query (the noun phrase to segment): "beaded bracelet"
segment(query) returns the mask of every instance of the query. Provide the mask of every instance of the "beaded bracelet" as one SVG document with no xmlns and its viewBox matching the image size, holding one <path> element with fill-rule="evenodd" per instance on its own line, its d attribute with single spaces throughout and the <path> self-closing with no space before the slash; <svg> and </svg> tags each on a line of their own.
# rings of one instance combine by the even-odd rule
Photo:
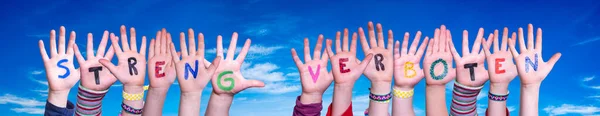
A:
<svg viewBox="0 0 600 116">
<path fill-rule="evenodd" d="M 380 103 L 388 103 L 389 101 L 392 97 L 391 92 L 390 93 L 383 95 L 379 95 L 371 93 L 370 94 L 369 96 L 370 100 Z"/>
<path fill-rule="evenodd" d="M 509 93 L 508 91 L 508 93 L 504 95 L 500 95 L 494 94 L 490 92 L 489 91 L 488 97 L 490 100 L 497 101 L 506 101 L 508 97 Z"/>
<path fill-rule="evenodd" d="M 124 103 L 122 103 L 122 109 L 128 113 L 133 114 L 142 114 L 142 109 L 136 109 L 130 106 L 129 106 Z"/>
<path fill-rule="evenodd" d="M 394 97 L 403 98 L 405 99 L 408 98 L 412 97 L 414 94 L 414 89 L 412 89 L 408 91 L 402 91 L 397 89 L 393 89 L 393 93 Z"/>
</svg>

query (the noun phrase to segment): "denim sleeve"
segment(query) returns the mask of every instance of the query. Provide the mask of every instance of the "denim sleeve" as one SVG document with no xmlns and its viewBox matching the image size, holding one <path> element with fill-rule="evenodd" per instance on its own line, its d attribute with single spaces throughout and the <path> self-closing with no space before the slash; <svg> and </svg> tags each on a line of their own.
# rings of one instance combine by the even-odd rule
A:
<svg viewBox="0 0 600 116">
<path fill-rule="evenodd" d="M 67 104 L 65 108 L 60 107 L 56 106 L 53 104 L 47 101 L 45 107 L 45 109 L 44 116 L 73 116 L 74 114 L 74 106 L 71 101 L 67 101 Z"/>
</svg>

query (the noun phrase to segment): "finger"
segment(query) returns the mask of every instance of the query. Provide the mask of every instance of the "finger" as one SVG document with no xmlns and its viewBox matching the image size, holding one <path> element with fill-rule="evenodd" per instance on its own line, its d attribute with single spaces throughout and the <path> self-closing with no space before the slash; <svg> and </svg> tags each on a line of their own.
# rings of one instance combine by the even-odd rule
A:
<svg viewBox="0 0 600 116">
<path fill-rule="evenodd" d="M 160 53 L 160 46 L 162 38 L 162 32 L 159 30 L 156 35 L 154 47 L 154 53 L 157 57 Z"/>
<path fill-rule="evenodd" d="M 102 36 L 102 38 L 99 45 L 97 50 L 96 57 L 101 57 L 105 56 L 106 46 L 108 42 L 109 36 L 109 32 L 106 30 L 105 30 Z"/>
<path fill-rule="evenodd" d="M 87 54 L 86 52 L 87 59 L 90 59 L 94 57 L 93 44 L 93 37 L 92 33 L 88 33 L 87 38 L 87 45 L 86 49 L 87 51 L 86 50 Z M 78 51 L 80 50 L 75 50 Z"/>
<path fill-rule="evenodd" d="M 450 52 L 451 50 L 450 46 L 451 47 L 455 47 L 456 46 L 451 46 L 447 43 L 450 41 L 453 41 L 450 30 L 448 29 L 447 28 L 445 33 L 446 37 L 446 43 L 444 44 L 448 44 L 444 49 L 446 50 L 444 51 Z"/>
<path fill-rule="evenodd" d="M 294 61 L 298 68 L 300 68 L 303 64 L 299 57 L 298 56 L 294 48 L 291 49 L 291 54 Z"/>
<path fill-rule="evenodd" d="M 58 55 L 56 41 L 56 34 L 55 30 L 51 30 L 50 33 L 50 48 L 51 54 L 50 52 L 51 57 L 54 57 Z"/>
<path fill-rule="evenodd" d="M 205 48 L 204 37 L 202 33 L 199 33 L 198 36 L 198 55 L 202 58 L 204 58 L 205 54 Z"/>
<path fill-rule="evenodd" d="M 370 21 L 368 24 L 368 30 L 369 38 L 369 42 L 371 47 L 378 47 L 377 44 L 375 36 L 375 33 L 374 28 L 375 28 L 372 22 Z"/>
<path fill-rule="evenodd" d="M 246 39 L 245 43 L 236 60 L 237 61 L 241 64 L 242 63 L 243 63 L 246 56 L 250 48 L 251 44 L 251 39 L 247 38 L 249 39 Z"/>
<path fill-rule="evenodd" d="M 456 61 L 460 61 L 461 57 L 459 53 L 457 51 L 454 44 L 453 45 L 453 41 L 449 41 L 448 43 L 450 48 L 451 46 L 451 52 L 454 60 Z"/>
<path fill-rule="evenodd" d="M 346 29 L 345 27 L 344 32 L 342 47 L 342 51 L 346 52 L 349 51 L 349 47 L 348 49 L 349 43 L 349 39 L 348 35 L 349 35 L 347 27 Z"/>
<path fill-rule="evenodd" d="M 188 57 L 188 50 L 185 38 L 185 34 L 186 33 L 182 32 L 180 34 L 180 48 L 182 57 Z M 193 42 L 193 41 L 194 40 L 190 41 Z"/>
<path fill-rule="evenodd" d="M 205 60 L 204 64 L 206 68 L 207 66 L 207 69 L 211 72 L 212 72 L 217 69 L 218 65 L 219 67 L 220 62 L 223 58 L 219 56 L 217 56 L 216 58 L 215 56 L 215 60 L 214 58 L 212 64 L 205 59 L 204 62 Z"/>
<path fill-rule="evenodd" d="M 336 43 L 335 49 L 336 47 L 336 52 L 338 53 L 342 52 L 340 38 L 341 34 L 342 33 L 338 31 L 337 33 L 336 31 L 336 38 L 335 43 L 336 41 L 335 45 Z"/>
<path fill-rule="evenodd" d="M 468 46 L 469 46 L 468 36 L 468 32 L 469 31 L 465 30 L 463 32 L 462 48 L 462 54 L 465 55 L 465 56 L 470 54 Z"/>
<path fill-rule="evenodd" d="M 169 46 L 173 43 L 172 40 L 171 35 L 168 31 L 166 34 L 166 43 L 164 43 L 166 47 L 165 50 L 166 51 L 164 55 L 168 56 L 169 55 L 171 51 L 169 50 Z M 168 65 L 170 66 L 173 64 L 171 63 Z"/>
<path fill-rule="evenodd" d="M 507 47 L 508 33 L 509 35 L 508 29 L 506 26 L 503 31 L 501 48 L 500 51 L 507 51 Z M 515 38 L 517 37 L 512 37 Z M 494 41 L 497 42 L 499 41 Z M 515 36 L 514 34 L 513 36 Z"/>
<path fill-rule="evenodd" d="M 528 33 L 527 31 L 528 35 L 527 33 L 528 39 L 527 46 L 528 50 L 533 50 L 534 46 L 534 42 L 533 38 L 534 40 L 533 33 L 533 26 L 532 24 L 528 24 Z"/>
<path fill-rule="evenodd" d="M 122 52 L 121 48 L 118 43 L 119 38 L 114 35 L 114 33 L 111 33 L 110 35 L 112 46 L 113 47 L 115 52 L 117 55 L 117 57 L 118 55 L 119 57 Z"/>
<path fill-rule="evenodd" d="M 153 57 L 155 52 L 154 47 L 155 49 L 154 45 L 155 47 L 155 39 L 151 39 L 150 46 L 149 47 L 148 58 L 149 58 Z"/>
<path fill-rule="evenodd" d="M 130 30 L 130 38 L 131 36 L 130 45 L 131 46 L 130 49 L 131 50 L 137 53 L 137 46 L 136 37 L 136 33 L 135 28 L 131 27 Z"/>
<path fill-rule="evenodd" d="M 328 54 L 329 57 L 333 57 L 335 55 L 332 50 L 331 47 L 332 41 L 329 39 L 327 39 L 326 42 L 326 50 Z"/>
<path fill-rule="evenodd" d="M 493 38 L 487 38 L 490 39 L 490 41 L 493 41 L 494 51 L 494 53 L 499 51 L 500 50 L 498 40 L 499 42 L 498 38 L 499 34 L 498 33 L 500 32 L 496 29 L 494 32 L 493 40 L 491 40 Z M 484 41 L 482 44 L 485 43 Z"/>
<path fill-rule="evenodd" d="M 370 49 L 369 44 L 366 39 L 363 28 L 361 27 L 359 27 L 358 32 L 358 33 L 360 37 L 360 42 L 362 43 L 360 43 L 364 52 L 364 53 L 368 53 L 366 52 Z M 375 47 L 377 46 L 372 46 Z"/>
<path fill-rule="evenodd" d="M 393 32 L 390 28 L 390 30 L 388 30 L 388 42 L 387 49 L 393 49 L 392 45 L 394 40 L 393 39 Z"/>
<path fill-rule="evenodd" d="M 526 48 L 524 40 L 523 29 L 521 28 L 518 29 L 518 34 L 519 44 L 520 52 L 524 52 L 527 50 L 527 46 Z"/>
<path fill-rule="evenodd" d="M 555 54 L 554 54 L 547 63 L 548 63 L 549 69 L 551 70 L 555 64 L 560 58 L 562 54 L 560 52 Z"/>
<path fill-rule="evenodd" d="M 115 53 L 113 46 L 111 45 L 107 51 L 106 55 L 104 56 L 103 57 L 109 60 L 111 60 L 113 57 Z"/>
<path fill-rule="evenodd" d="M 189 56 L 195 56 L 196 54 L 196 48 L 195 35 L 193 29 L 189 28 L 191 29 L 188 29 L 188 33 L 189 49 Z M 182 47 L 181 49 L 183 49 Z"/>
<path fill-rule="evenodd" d="M 430 39 L 427 37 L 426 36 L 424 40 L 419 47 L 419 49 L 418 49 L 416 54 L 414 54 L 418 57 L 416 58 L 420 60 L 423 55 L 423 53 L 428 44 Z"/>
<path fill-rule="evenodd" d="M 394 47 L 394 59 L 399 59 L 401 57 L 400 50 L 400 42 L 398 41 L 396 41 Z"/>
<path fill-rule="evenodd" d="M 439 52 L 440 42 L 441 41 L 440 34 L 440 29 L 436 28 L 434 32 L 434 38 L 435 40 L 432 47 L 432 52 Z"/>
<path fill-rule="evenodd" d="M 434 43 L 435 43 L 435 39 L 433 38 L 431 38 L 427 44 L 428 44 L 427 47 L 426 54 L 424 55 L 432 55 L 433 53 L 433 46 L 435 46 Z M 427 35 L 425 38 L 428 39 Z"/>
<path fill-rule="evenodd" d="M 303 46 L 304 54 L 304 58 L 305 62 L 308 62 L 312 60 L 310 54 L 310 42 L 308 38 L 305 38 L 304 41 L 304 48 Z"/>
<path fill-rule="evenodd" d="M 115 72 L 113 73 L 119 72 L 116 66 L 109 61 L 110 60 L 104 59 L 100 59 L 99 62 L 104 66 L 111 72 Z M 122 80 L 118 77 L 120 76 L 115 76 L 117 79 Z"/>
<path fill-rule="evenodd" d="M 409 33 L 407 32 L 405 32 L 402 44 L 401 55 L 402 56 L 404 56 L 408 54 L 407 51 L 408 53 L 408 49 L 407 46 L 408 48 L 408 43 Z"/>
<path fill-rule="evenodd" d="M 481 42 L 482 38 L 483 40 L 484 33 L 484 29 L 482 28 L 480 28 L 477 34 L 476 39 L 472 48 L 473 48 L 471 52 L 471 54 L 478 54 L 480 50 Z"/>
<path fill-rule="evenodd" d="M 541 53 L 542 49 L 542 30 L 543 29 L 539 28 L 538 27 L 536 37 L 536 41 L 535 50 L 539 53 Z"/>
<path fill-rule="evenodd" d="M 421 33 L 419 30 L 416 34 L 412 43 L 410 46 L 409 53 L 407 54 L 414 55 L 415 55 L 416 50 L 417 52 L 417 47 L 420 41 L 420 38 L 422 33 Z"/>
<path fill-rule="evenodd" d="M 377 38 L 378 42 L 377 42 L 379 47 L 381 47 L 385 49 L 384 39 L 383 38 L 383 34 L 382 25 L 379 23 L 378 22 L 376 26 L 377 30 Z"/>
<path fill-rule="evenodd" d="M 167 50 L 167 45 L 168 47 L 167 39 L 169 39 L 165 36 L 167 36 L 167 32 L 165 28 L 163 28 L 161 32 L 161 36 L 160 47 L 159 45 L 160 49 L 160 54 L 166 54 Z"/>
<path fill-rule="evenodd" d="M 39 48 L 41 56 L 42 56 L 43 61 L 45 61 L 49 60 L 49 58 L 47 54 L 47 52 L 45 48 L 44 44 L 42 40 L 39 40 L 38 43 Z"/>
<path fill-rule="evenodd" d="M 489 49 L 489 45 L 485 43 L 487 43 L 485 39 L 482 41 L 482 43 L 484 47 L 483 51 L 484 51 L 486 58 L 490 58 L 488 57 L 492 54 L 491 53 Z M 493 39 L 488 39 L 491 40 L 493 41 Z M 493 43 L 498 43 L 496 42 L 495 42 Z M 495 34 L 494 36 L 496 36 Z"/>
<path fill-rule="evenodd" d="M 448 41 L 452 41 L 448 39 L 446 35 L 447 31 L 446 27 L 445 25 L 441 25 L 440 30 L 439 37 L 441 38 L 440 45 L 438 49 L 440 49 L 440 52 L 446 52 L 450 50 L 447 47 Z"/>
<path fill-rule="evenodd" d="M 127 35 L 126 27 L 123 24 L 120 28 L 120 36 L 122 48 L 124 52 L 127 51 L 131 50 L 129 49 L 129 45 Z"/>
<path fill-rule="evenodd" d="M 179 55 L 177 54 L 177 50 L 176 52 L 174 45 L 175 46 L 172 42 L 169 46 L 171 53 L 170 51 L 171 54 L 170 55 L 172 56 L 172 60 L 176 62 L 176 63 L 180 61 Z M 182 53 L 181 53 L 182 55 L 184 54 Z"/>
<path fill-rule="evenodd" d="M 219 35 L 217 37 L 217 50 L 216 48 L 217 55 L 215 56 L 221 56 L 221 58 L 224 58 L 223 52 L 222 37 L 223 36 Z"/>
<path fill-rule="evenodd" d="M 365 57 L 366 58 L 361 61 L 360 62 L 359 67 L 358 65 L 358 70 L 361 72 L 365 71 L 364 70 L 370 62 L 373 57 L 373 54 L 369 54 Z"/>
<path fill-rule="evenodd" d="M 313 59 L 317 60 L 321 58 L 322 44 L 323 39 L 323 35 L 319 35 L 317 43 L 315 46 L 315 48 L 313 53 L 314 55 L 313 54 Z M 347 45 L 346 46 L 347 48 Z"/>
<path fill-rule="evenodd" d="M 80 52 L 80 51 L 77 45 L 74 45 L 74 48 L 75 56 L 79 64 L 83 64 L 85 61 L 85 60 L 81 53 Z"/>
<path fill-rule="evenodd" d="M 58 54 L 65 54 L 65 46 L 66 48 L 65 43 L 65 27 L 63 26 L 60 27 L 59 36 L 58 52 Z"/>
<path fill-rule="evenodd" d="M 325 65 L 327 63 L 329 59 L 329 55 L 327 53 L 323 53 L 325 54 L 322 54 L 321 59 L 324 63 Z"/>
<path fill-rule="evenodd" d="M 69 55 L 73 55 L 73 46 L 75 43 L 76 38 L 76 34 L 75 31 L 71 31 L 69 41 L 67 44 L 67 48 L 66 52 L 67 50 L 66 54 Z M 93 52 L 92 53 L 93 55 Z"/>
<path fill-rule="evenodd" d="M 356 54 L 357 39 L 357 34 L 355 31 L 352 35 L 352 39 L 351 42 L 352 40 L 350 47 L 350 51 L 352 54 Z"/>
<path fill-rule="evenodd" d="M 516 49 L 515 46 L 516 42 L 515 42 L 516 40 L 509 38 L 509 48 L 514 59 L 517 59 L 519 55 L 519 54 Z M 514 36 L 514 33 L 513 34 Z"/>
<path fill-rule="evenodd" d="M 489 46 L 487 47 L 481 48 L 484 49 L 488 49 L 488 50 L 491 48 L 488 48 L 493 44 L 491 43 L 496 41 L 492 38 L 496 38 L 493 36 L 498 36 L 495 34 L 490 33 L 490 34 L 487 40 L 484 38 L 483 37 L 482 42 L 481 44 Z M 483 55 L 483 50 L 478 53 L 481 55 Z"/>
<path fill-rule="evenodd" d="M 259 87 L 264 87 L 265 85 L 262 81 L 256 80 L 247 80 L 248 88 Z"/>
<path fill-rule="evenodd" d="M 141 56 L 145 56 L 146 52 L 146 36 L 142 36 L 142 40 L 141 44 L 140 51 L 139 53 L 143 55 Z"/>
</svg>

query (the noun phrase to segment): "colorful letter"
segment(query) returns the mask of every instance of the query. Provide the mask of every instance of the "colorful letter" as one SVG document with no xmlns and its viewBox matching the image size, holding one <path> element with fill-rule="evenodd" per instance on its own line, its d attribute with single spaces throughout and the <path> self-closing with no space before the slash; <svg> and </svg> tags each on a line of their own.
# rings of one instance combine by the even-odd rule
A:
<svg viewBox="0 0 600 116">
<path fill-rule="evenodd" d="M 475 67 L 477 67 L 477 63 L 467 63 L 469 64 L 464 64 L 464 68 L 469 68 L 470 75 L 471 81 L 475 81 L 474 68 Z"/>
<path fill-rule="evenodd" d="M 538 56 L 536 52 L 535 57 L 535 63 L 533 62 L 532 61 L 528 56 L 525 57 L 526 67 L 526 72 L 529 72 L 529 65 L 531 65 L 531 66 L 535 72 L 536 70 L 537 72 L 538 66 Z"/>
<path fill-rule="evenodd" d="M 416 71 L 414 69 L 414 63 L 410 62 L 406 62 L 404 66 L 404 74 L 405 78 L 411 78 L 415 76 L 416 76 Z M 413 73 L 411 73 L 409 75 L 409 71 Z"/>
<path fill-rule="evenodd" d="M 198 60 L 195 60 L 195 67 L 193 70 L 191 67 L 188 62 L 187 64 L 186 62 L 185 67 L 185 71 L 184 76 L 186 81 L 188 78 L 188 71 L 193 74 L 194 80 L 197 76 L 198 68 Z"/>
<path fill-rule="evenodd" d="M 137 63 L 137 59 L 134 57 L 130 57 L 129 59 L 128 57 L 128 61 L 129 71 L 130 75 L 138 75 L 138 72 L 136 67 L 135 66 Z"/>
<path fill-rule="evenodd" d="M 95 81 L 96 85 L 99 85 L 100 84 L 99 77 L 99 71 L 102 71 L 102 67 L 100 66 L 96 67 L 91 67 L 89 68 L 89 72 L 94 72 Z"/>
<path fill-rule="evenodd" d="M 229 74 L 233 74 L 233 72 L 231 71 L 225 71 L 221 73 L 218 76 L 217 81 L 217 85 L 219 89 L 226 91 L 231 91 L 235 86 L 235 82 L 233 78 L 232 77 L 228 77 L 224 79 L 225 82 L 229 82 L 232 83 L 228 86 L 226 86 L 222 85 L 222 81 L 221 80 L 222 76 Z"/>
<path fill-rule="evenodd" d="M 155 64 L 155 76 L 158 78 L 164 77 L 165 76 L 164 72 L 162 73 L 159 72 L 162 70 L 162 69 L 161 65 L 165 65 L 165 62 L 163 61 L 157 61 Z"/>
<path fill-rule="evenodd" d="M 375 64 L 377 72 L 378 71 L 382 70 L 384 71 L 385 69 L 384 64 L 382 62 L 384 59 L 382 54 L 376 54 L 374 58 L 375 60 Z"/>
<path fill-rule="evenodd" d="M 340 58 L 339 61 L 339 65 L 340 71 L 341 73 L 345 73 L 350 72 L 350 69 L 344 69 L 346 65 L 345 62 L 347 62 L 350 60 L 347 58 Z"/>
<path fill-rule="evenodd" d="M 447 75 L 448 71 L 448 65 L 446 61 L 442 59 L 437 59 L 439 60 L 434 61 L 430 67 L 430 75 L 431 75 L 433 79 L 437 80 L 441 80 L 442 79 Z M 439 63 L 442 63 L 444 68 L 444 69 L 443 73 L 437 76 L 435 75 L 434 70 L 435 66 Z"/>
<path fill-rule="evenodd" d="M 503 58 L 496 58 L 495 61 L 495 72 L 496 74 L 500 74 L 505 73 L 505 70 L 501 70 L 500 67 L 503 65 L 499 62 L 503 62 L 506 60 Z"/>
<path fill-rule="evenodd" d="M 317 80 L 320 72 L 320 63 L 317 67 L 316 73 L 313 71 L 311 66 L 308 67 L 310 73 L 313 81 L 315 84 Z"/>
<path fill-rule="evenodd" d="M 59 75 L 59 78 L 65 78 L 69 76 L 70 74 L 70 70 L 68 69 L 69 68 L 63 65 L 60 64 L 67 62 L 68 62 L 68 59 L 64 59 L 60 60 L 57 64 L 57 67 L 61 68 L 66 70 L 66 73 L 62 75 Z"/>
</svg>

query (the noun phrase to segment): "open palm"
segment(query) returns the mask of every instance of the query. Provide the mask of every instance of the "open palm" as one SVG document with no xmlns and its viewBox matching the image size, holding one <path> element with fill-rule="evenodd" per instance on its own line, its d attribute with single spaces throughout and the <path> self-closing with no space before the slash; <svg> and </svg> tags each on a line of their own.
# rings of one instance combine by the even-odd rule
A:
<svg viewBox="0 0 600 116">
<path fill-rule="evenodd" d="M 546 77 L 550 72 L 555 64 L 561 57 L 561 53 L 557 53 L 552 56 L 548 62 L 544 62 L 542 58 L 542 30 L 543 29 L 539 28 L 537 30 L 535 46 L 534 48 L 533 25 L 529 23 L 528 28 L 528 41 L 526 47 L 524 40 L 523 29 L 519 27 L 518 33 L 519 31 L 519 35 L 520 55 L 517 51 L 515 47 L 515 42 L 512 42 L 509 44 L 511 52 L 513 56 L 516 61 L 517 68 L 521 81 L 522 85 L 535 84 L 540 84 Z"/>
<path fill-rule="evenodd" d="M 448 41 L 451 41 L 450 31 L 446 29 L 446 28 L 443 24 L 441 27 L 435 30 L 434 37 L 433 39 L 429 41 L 425 55 L 424 61 L 423 65 L 425 70 L 424 71 L 426 77 L 426 81 L 428 85 L 444 85 L 450 81 L 453 80 L 456 75 L 455 71 L 452 67 L 453 59 L 452 55 L 450 51 L 450 46 L 448 45 Z M 436 65 L 431 65 L 434 64 Z"/>
<path fill-rule="evenodd" d="M 338 31 L 336 35 L 336 53 L 333 53 L 333 50 L 331 49 L 332 43 L 331 39 L 327 39 L 326 46 L 327 53 L 331 60 L 332 68 L 332 73 L 334 77 L 335 84 L 344 84 L 353 85 L 356 80 L 361 76 L 367 65 L 373 56 L 372 54 L 368 54 L 362 62 L 356 58 L 356 44 L 357 34 L 353 32 L 352 42 L 348 50 L 348 36 L 347 29 L 345 29 L 344 35 L 343 50 L 340 44 L 340 37 L 341 33 Z"/>
<path fill-rule="evenodd" d="M 400 44 L 397 40 L 394 46 L 394 74 L 395 86 L 409 89 L 414 87 L 424 76 L 423 71 L 419 64 L 420 64 L 424 51 L 429 39 L 426 36 L 417 51 L 417 47 L 420 40 L 421 34 L 418 30 L 409 51 L 408 47 L 409 33 L 405 33 L 404 38 L 402 44 L 402 50 L 400 50 Z"/>
<path fill-rule="evenodd" d="M 314 50 L 314 54 L 311 60 L 309 42 L 308 38 L 304 38 L 304 49 L 305 63 L 303 64 L 296 52 L 294 48 L 291 49 L 291 53 L 299 71 L 302 85 L 302 89 L 303 93 L 307 93 L 309 94 L 313 93 L 322 94 L 331 84 L 333 80 L 331 73 L 328 73 L 327 68 L 328 58 L 327 54 L 323 54 L 326 56 L 322 56 L 322 47 L 323 35 L 319 35 L 317 43 Z"/>
<path fill-rule="evenodd" d="M 108 50 L 104 55 L 108 38 L 108 31 L 105 31 L 102 38 L 101 42 L 97 50 L 97 54 L 94 56 L 93 45 L 93 36 L 90 32 L 88 35 L 87 44 L 86 50 L 87 49 L 86 54 L 87 60 L 82 56 L 79 49 L 77 45 L 75 45 L 75 54 L 78 61 L 80 65 L 81 71 L 81 85 L 85 87 L 90 89 L 99 91 L 108 89 L 117 79 L 115 77 L 107 68 L 100 63 L 100 60 L 103 59 L 109 61 L 111 60 L 115 53 L 111 46 Z M 115 39 L 111 41 L 116 41 Z"/>
<path fill-rule="evenodd" d="M 452 54 L 457 64 L 457 82 L 461 84 L 474 87 L 483 85 L 489 78 L 488 73 L 484 65 L 485 58 L 485 54 L 481 52 L 481 48 L 482 40 L 485 41 L 485 38 L 483 38 L 484 32 L 483 28 L 480 28 L 471 52 L 469 52 L 468 43 L 468 31 L 463 31 L 463 40 L 462 49 L 463 57 L 458 53 L 452 41 L 449 41 L 449 44 L 452 49 Z M 492 33 L 489 38 L 493 37 Z"/>
<path fill-rule="evenodd" d="M 511 42 L 515 41 L 516 37 L 516 33 L 513 33 L 511 38 L 508 38 L 508 28 L 504 28 L 501 47 L 499 47 L 498 30 L 495 30 L 494 34 L 493 39 L 487 39 L 493 41 L 493 53 L 488 49 L 490 45 L 484 44 L 484 51 L 488 64 L 488 70 L 489 68 L 488 74 L 490 75 L 490 79 L 491 83 L 496 83 L 507 84 L 514 79 L 517 75 L 517 70 L 513 60 L 512 56 L 507 47 L 508 45 L 507 41 L 511 41 Z M 484 40 L 482 43 L 486 43 Z"/>
<path fill-rule="evenodd" d="M 56 37 L 56 33 L 54 29 L 50 31 L 50 57 L 49 57 L 44 45 L 43 40 L 39 40 L 38 43 L 43 62 L 46 70 L 46 75 L 48 82 L 48 84 L 50 91 L 67 91 L 71 89 L 77 82 L 80 78 L 80 72 L 74 68 L 73 61 L 73 47 L 75 43 L 75 32 L 71 32 L 67 48 L 65 48 L 65 27 L 61 26 L 60 28 L 59 37 L 58 51 L 57 52 Z"/>
<path fill-rule="evenodd" d="M 111 34 L 112 46 L 118 58 L 118 65 L 116 66 L 107 60 L 102 60 L 101 63 L 109 69 L 117 78 L 123 85 L 132 86 L 143 86 L 146 72 L 145 53 L 146 55 L 146 38 L 147 37 L 143 36 L 139 53 L 138 54 L 136 39 L 136 32 L 134 28 L 130 28 L 130 41 L 128 42 L 127 34 L 125 26 L 121 26 L 120 30 L 121 36 L 121 46 L 118 43 L 119 38 L 114 36 L 114 34 Z M 130 68 L 130 65 L 133 65 L 134 68 Z"/>
<path fill-rule="evenodd" d="M 174 61 L 177 73 L 178 80 L 182 93 L 187 92 L 202 92 L 202 91 L 208 83 L 213 75 L 216 69 L 216 67 L 221 59 L 220 57 L 216 57 L 211 65 L 207 67 L 204 61 L 205 51 L 204 37 L 202 33 L 198 33 L 198 47 L 196 51 L 196 47 L 194 33 L 193 29 L 190 28 L 188 31 L 189 51 L 185 41 L 185 35 L 182 31 L 180 34 L 180 39 L 181 59 L 179 59 L 179 56 L 175 50 L 174 44 L 170 45 L 171 54 Z"/>
<path fill-rule="evenodd" d="M 170 87 L 175 80 L 176 76 L 176 72 L 172 58 L 171 51 L 168 46 L 171 46 L 172 42 L 171 35 L 164 28 L 156 33 L 156 39 L 152 39 L 149 47 L 148 64 L 150 87 L 155 88 L 166 88 Z"/>
<path fill-rule="evenodd" d="M 384 39 L 382 27 L 379 23 L 376 25 L 377 31 L 377 37 L 375 36 L 374 26 L 372 22 L 368 22 L 369 44 L 367 41 L 363 29 L 361 28 L 358 29 L 358 33 L 360 37 L 363 50 L 365 54 L 373 54 L 375 58 L 367 62 L 371 62 L 369 63 L 363 73 L 368 78 L 373 82 L 392 82 L 393 70 L 394 69 L 393 64 L 394 64 L 392 55 L 393 49 L 392 45 L 393 43 L 393 34 L 391 30 L 388 31 L 387 48 L 386 50 Z M 345 36 L 344 40 L 347 40 L 347 36 Z M 336 42 L 340 42 L 337 39 Z M 345 34 L 347 33 L 345 30 Z M 369 45 L 370 42 L 370 46 Z"/>
<path fill-rule="evenodd" d="M 231 40 L 230 45 L 227 51 L 227 56 L 223 58 L 223 52 L 222 37 L 219 35 L 217 38 L 217 57 L 222 58 L 220 62 L 217 66 L 216 73 L 212 77 L 213 92 L 217 94 L 235 94 L 248 88 L 255 87 L 263 87 L 266 85 L 262 82 L 257 80 L 248 80 L 244 78 L 240 71 L 241 66 L 243 62 L 250 47 L 251 41 L 250 39 L 247 39 L 242 49 L 238 55 L 237 59 L 234 60 L 234 58 L 238 36 L 237 32 L 234 32 Z"/>
</svg>

